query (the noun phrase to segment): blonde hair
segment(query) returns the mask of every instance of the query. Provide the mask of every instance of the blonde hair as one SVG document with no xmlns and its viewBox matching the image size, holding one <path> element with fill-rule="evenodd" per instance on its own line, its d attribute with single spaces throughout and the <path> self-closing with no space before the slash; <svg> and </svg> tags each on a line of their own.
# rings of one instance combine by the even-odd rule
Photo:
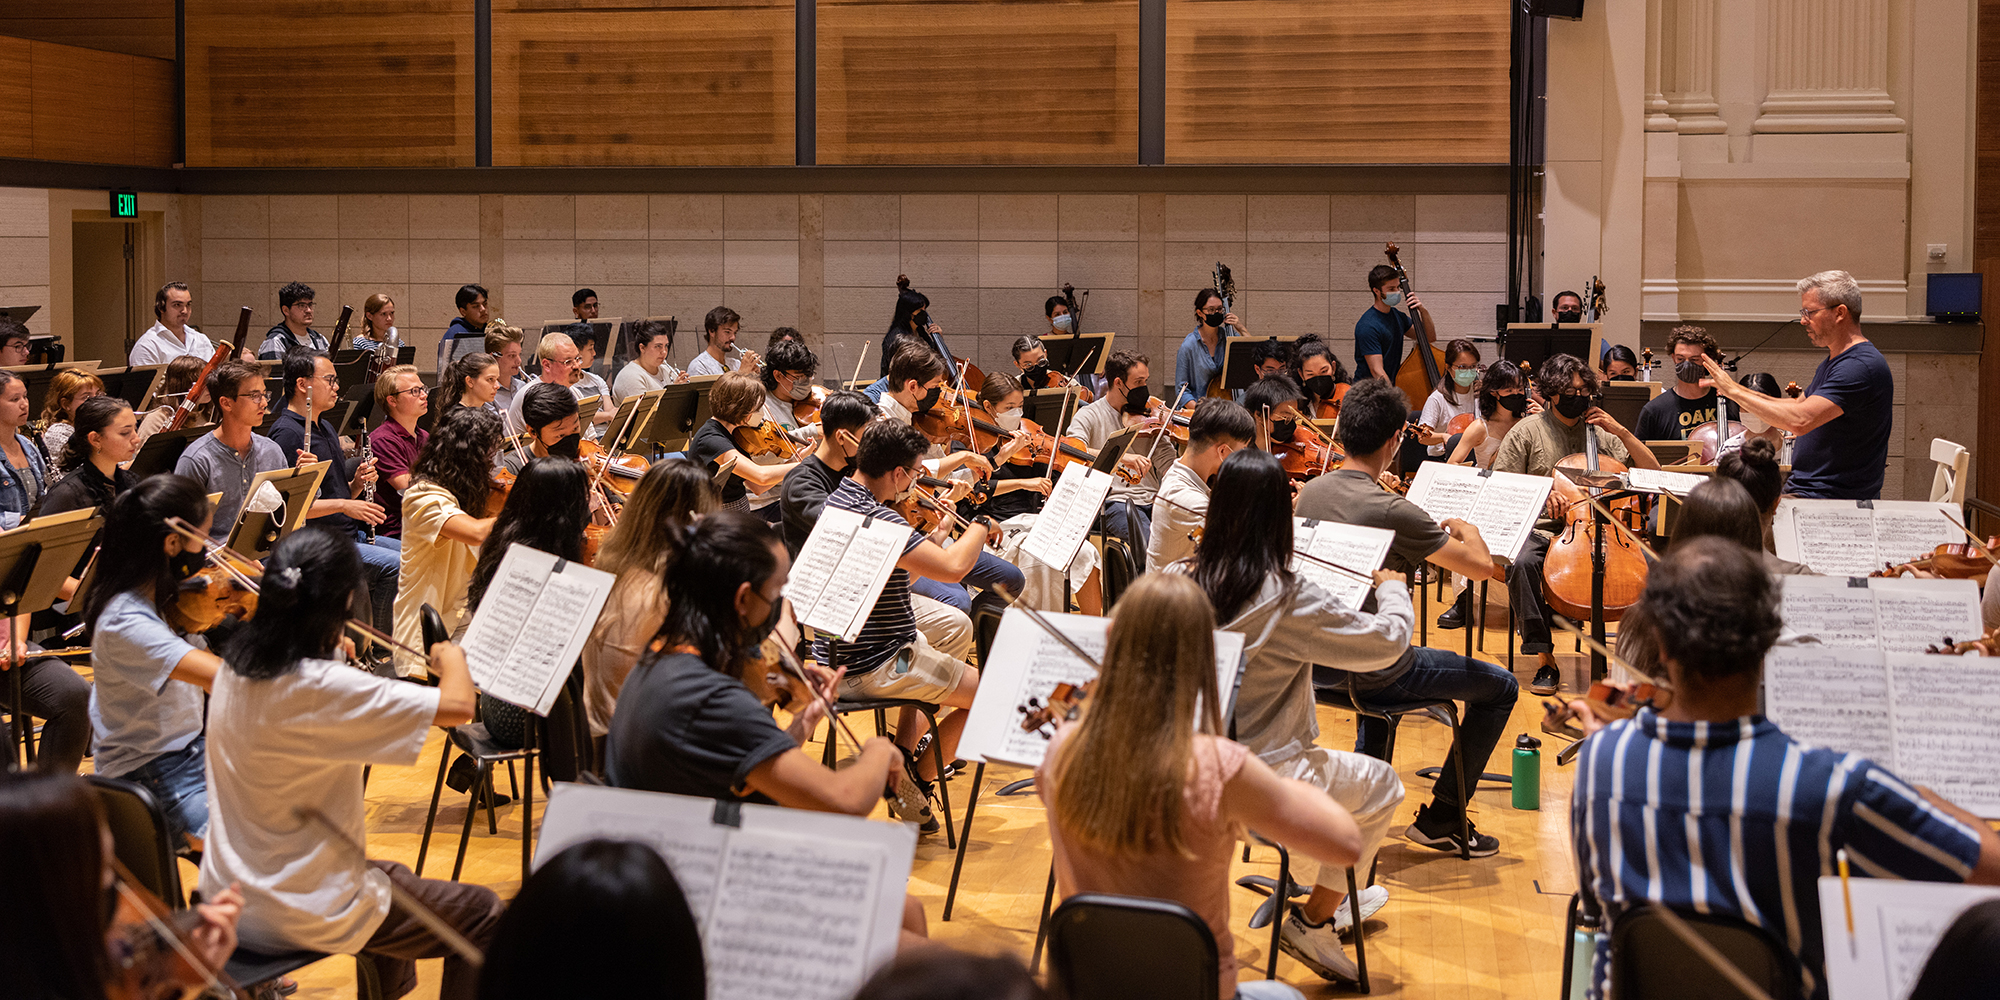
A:
<svg viewBox="0 0 2000 1000">
<path fill-rule="evenodd" d="M 749 373 L 735 371 L 725 373 L 719 377 L 710 390 L 711 411 L 714 416 L 729 423 L 740 423 L 765 401 L 765 389 L 757 378 Z"/>
<path fill-rule="evenodd" d="M 372 317 L 380 313 L 383 308 L 394 304 L 394 300 L 389 296 L 380 292 L 370 295 L 364 302 L 364 308 L 363 331 L 368 334 L 370 340 L 380 340 L 385 331 L 375 331 L 372 322 Z"/>
<path fill-rule="evenodd" d="M 536 352 L 537 361 L 544 361 L 555 360 L 560 344 L 567 344 L 575 349 L 577 345 L 568 335 L 560 333 L 550 333 L 540 339 Z"/>
<path fill-rule="evenodd" d="M 405 375 L 418 376 L 421 382 L 419 370 L 414 364 L 404 364 L 390 367 L 379 376 L 373 390 L 377 405 L 386 406 L 390 394 L 396 391 L 396 380 Z"/>
<path fill-rule="evenodd" d="M 518 327 L 507 326 L 503 320 L 495 319 L 485 327 L 483 344 L 486 354 L 500 355 L 508 344 L 523 342 L 524 336 L 522 330 Z"/>
<path fill-rule="evenodd" d="M 46 392 L 43 410 L 34 427 L 35 433 L 41 433 L 58 422 L 67 422 L 69 417 L 65 410 L 64 404 L 85 388 L 92 388 L 102 395 L 105 387 L 101 379 L 86 369 L 73 368 L 58 371 Z"/>
<path fill-rule="evenodd" d="M 1050 764 L 1055 786 L 1052 809 L 1066 835 L 1081 846 L 1111 854 L 1130 855 L 1167 851 L 1193 856 L 1182 828 L 1185 788 L 1192 764 L 1195 731 L 1220 736 L 1222 723 L 1215 693 L 1214 613 L 1205 592 L 1189 578 L 1178 574 L 1147 574 L 1134 581 L 1115 608 L 1101 674 L 1086 702 L 1087 715 L 1070 731 Z"/>
</svg>

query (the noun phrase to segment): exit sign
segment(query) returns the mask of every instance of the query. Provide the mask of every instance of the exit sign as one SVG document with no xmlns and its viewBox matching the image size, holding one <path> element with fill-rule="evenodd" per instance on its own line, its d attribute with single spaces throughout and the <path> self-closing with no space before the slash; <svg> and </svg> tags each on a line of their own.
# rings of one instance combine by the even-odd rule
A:
<svg viewBox="0 0 2000 1000">
<path fill-rule="evenodd" d="M 130 192 L 113 191 L 110 196 L 111 212 L 114 218 L 136 218 L 137 212 L 137 200 L 136 193 Z"/>
</svg>

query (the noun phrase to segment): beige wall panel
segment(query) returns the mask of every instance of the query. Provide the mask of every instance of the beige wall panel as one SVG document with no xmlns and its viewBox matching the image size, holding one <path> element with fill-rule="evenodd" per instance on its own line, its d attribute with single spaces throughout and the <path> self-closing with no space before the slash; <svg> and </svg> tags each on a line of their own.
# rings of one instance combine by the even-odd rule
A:
<svg viewBox="0 0 2000 1000">
<path fill-rule="evenodd" d="M 1907 273 L 1904 243 L 1883 234 L 1904 232 L 1907 218 L 1907 182 L 1901 179 L 1793 181 L 1683 182 L 1677 224 L 1679 278 L 1796 279 L 1821 270 L 1837 268 L 1850 271 L 1861 281 L 1903 280 Z M 1806 228 L 1800 220 L 1820 220 Z"/>
</svg>

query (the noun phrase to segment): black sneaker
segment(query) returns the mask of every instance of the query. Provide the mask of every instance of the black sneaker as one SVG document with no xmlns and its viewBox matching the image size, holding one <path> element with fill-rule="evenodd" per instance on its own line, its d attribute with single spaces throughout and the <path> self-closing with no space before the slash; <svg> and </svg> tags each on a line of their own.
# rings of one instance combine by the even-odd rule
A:
<svg viewBox="0 0 2000 1000">
<path fill-rule="evenodd" d="M 1451 607 L 1439 615 L 1436 620 L 1437 627 L 1444 630 L 1456 630 L 1466 626 L 1472 589 L 1468 587 Z"/>
<path fill-rule="evenodd" d="M 1418 812 L 1416 819 L 1404 832 L 1405 838 L 1414 843 L 1448 853 L 1459 854 L 1462 832 L 1458 817 L 1423 809 Z M 1474 858 L 1494 856 L 1499 851 L 1499 841 L 1494 837 L 1480 833 L 1475 826 L 1468 825 L 1471 835 L 1469 856 Z"/>
<path fill-rule="evenodd" d="M 934 834 L 940 830 L 941 826 L 930 805 L 935 795 L 935 783 L 920 780 L 916 766 L 916 758 L 905 750 L 902 772 L 896 776 L 896 788 L 887 797 L 892 818 L 917 823 L 921 834 Z"/>
<path fill-rule="evenodd" d="M 1537 696 L 1546 696 L 1555 695 L 1561 687 L 1561 679 L 1560 672 L 1554 664 L 1544 664 L 1539 668 L 1532 681 L 1530 687 L 1531 693 Z"/>
</svg>

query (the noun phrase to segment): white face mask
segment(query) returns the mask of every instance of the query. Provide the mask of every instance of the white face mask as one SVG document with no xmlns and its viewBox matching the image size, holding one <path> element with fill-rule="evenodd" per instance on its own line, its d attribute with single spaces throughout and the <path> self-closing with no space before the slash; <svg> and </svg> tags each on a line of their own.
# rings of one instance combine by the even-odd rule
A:
<svg viewBox="0 0 2000 1000">
<path fill-rule="evenodd" d="M 1753 433 L 1762 433 L 1768 431 L 1770 426 L 1764 419 L 1746 410 L 1741 413 L 1740 420 L 1747 430 Z"/>
<path fill-rule="evenodd" d="M 803 401 L 811 397 L 812 386 L 808 380 L 801 379 L 794 382 L 788 393 L 789 398 L 793 401 Z"/>
<path fill-rule="evenodd" d="M 999 412 L 995 417 L 997 425 L 1007 431 L 1012 432 L 1020 428 L 1023 417 L 1023 410 L 1018 408 Z"/>
</svg>

